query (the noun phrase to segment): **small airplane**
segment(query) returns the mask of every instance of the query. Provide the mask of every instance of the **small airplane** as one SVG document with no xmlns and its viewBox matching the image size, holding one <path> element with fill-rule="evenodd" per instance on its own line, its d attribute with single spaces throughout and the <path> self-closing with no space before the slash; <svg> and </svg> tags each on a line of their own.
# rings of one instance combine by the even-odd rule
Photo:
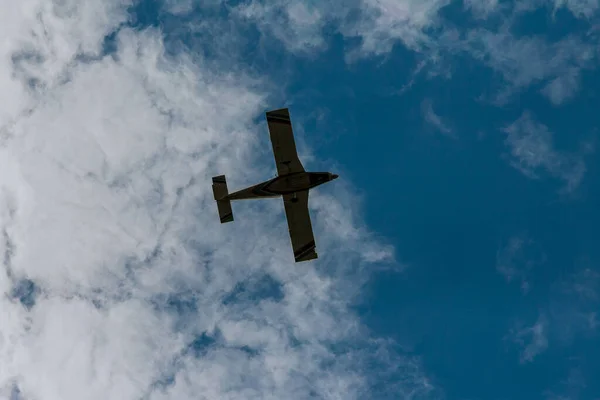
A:
<svg viewBox="0 0 600 400">
<path fill-rule="evenodd" d="M 272 179 L 233 193 L 229 194 L 225 174 L 211 178 L 213 182 L 212 188 L 217 205 L 221 223 L 234 221 L 231 205 L 232 200 L 271 198 L 282 196 L 292 245 L 296 262 L 306 261 L 318 258 L 308 206 L 309 190 L 315 187 L 338 178 L 338 175 L 327 172 L 306 172 L 297 154 L 289 112 L 286 108 L 266 112 L 266 116 L 277 169 L 278 176 Z"/>
</svg>

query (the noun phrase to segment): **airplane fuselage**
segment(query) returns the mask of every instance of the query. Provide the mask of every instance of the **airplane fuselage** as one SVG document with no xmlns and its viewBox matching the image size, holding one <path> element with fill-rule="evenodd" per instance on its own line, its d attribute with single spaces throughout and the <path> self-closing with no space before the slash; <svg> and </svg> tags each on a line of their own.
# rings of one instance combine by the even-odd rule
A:
<svg viewBox="0 0 600 400">
<path fill-rule="evenodd" d="M 290 174 L 283 175 L 236 192 L 227 195 L 224 199 L 231 200 L 236 200 L 262 198 L 277 197 L 288 194 L 292 194 L 298 192 L 308 190 L 337 178 L 337 175 L 326 172 L 299 172 Z"/>
<path fill-rule="evenodd" d="M 271 198 L 282 197 L 294 259 L 297 262 L 313 260 L 318 258 L 309 207 L 309 197 L 310 189 L 336 179 L 338 175 L 327 172 L 307 172 L 299 159 L 295 144 L 290 116 L 287 108 L 267 111 L 266 116 L 277 173 L 277 177 L 230 194 L 225 175 L 212 176 L 212 190 L 221 224 L 234 221 L 232 205 L 232 200 Z"/>
</svg>

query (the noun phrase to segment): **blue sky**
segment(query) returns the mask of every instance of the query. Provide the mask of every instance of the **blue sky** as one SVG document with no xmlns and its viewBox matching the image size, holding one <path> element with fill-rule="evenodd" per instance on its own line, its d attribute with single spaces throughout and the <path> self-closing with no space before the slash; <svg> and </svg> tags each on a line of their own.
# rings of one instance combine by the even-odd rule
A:
<svg viewBox="0 0 600 400">
<path fill-rule="evenodd" d="M 228 1 L 68 1 L 61 5 L 32 0 L 27 8 L 11 8 L 0 20 L 0 34 L 10 39 L 0 49 L 0 152 L 0 226 L 3 232 L 2 316 L 0 339 L 0 394 L 9 399 L 295 399 L 600 400 L 600 321 L 600 185 L 598 142 L 600 3 L 592 0 L 463 1 L 443 0 L 355 0 L 348 2 Z M 312 263 L 294 264 L 280 201 L 235 203 L 235 223 L 219 225 L 209 177 L 225 173 L 232 191 L 270 178 L 276 174 L 263 112 L 282 107 L 290 109 L 300 156 L 307 170 L 339 172 L 341 179 L 312 191 L 310 205 L 320 259 Z"/>
</svg>

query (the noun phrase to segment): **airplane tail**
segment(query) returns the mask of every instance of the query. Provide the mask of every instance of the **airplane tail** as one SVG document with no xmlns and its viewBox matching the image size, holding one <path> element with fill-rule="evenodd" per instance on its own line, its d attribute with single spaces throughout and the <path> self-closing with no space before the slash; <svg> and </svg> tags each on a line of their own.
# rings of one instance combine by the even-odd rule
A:
<svg viewBox="0 0 600 400">
<path fill-rule="evenodd" d="M 213 184 L 212 186 L 215 200 L 216 200 L 221 223 L 230 222 L 234 220 L 232 212 L 231 203 L 230 199 L 223 199 L 229 194 L 228 191 L 225 175 L 221 175 L 212 178 Z"/>
</svg>

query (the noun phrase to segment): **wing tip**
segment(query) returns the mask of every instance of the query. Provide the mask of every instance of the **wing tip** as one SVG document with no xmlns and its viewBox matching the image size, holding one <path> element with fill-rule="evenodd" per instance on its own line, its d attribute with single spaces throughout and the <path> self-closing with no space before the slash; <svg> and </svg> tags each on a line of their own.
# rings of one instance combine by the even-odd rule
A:
<svg viewBox="0 0 600 400">
<path fill-rule="evenodd" d="M 218 183 L 222 183 L 225 184 L 226 182 L 226 176 L 224 175 L 220 175 L 218 176 L 212 177 L 212 182 L 216 184 Z"/>
<path fill-rule="evenodd" d="M 295 257 L 295 262 L 303 262 L 313 260 L 318 258 L 318 254 L 314 251 L 313 252 L 300 257 Z"/>
<path fill-rule="evenodd" d="M 267 121 L 286 123 L 290 123 L 291 122 L 288 108 L 283 108 L 275 110 L 267 111 L 266 114 Z"/>
<path fill-rule="evenodd" d="M 233 222 L 234 220 L 234 218 L 232 212 L 230 212 L 225 214 L 221 216 L 220 217 L 220 222 L 222 223 Z"/>
<path fill-rule="evenodd" d="M 318 256 L 315 250 L 316 248 L 314 239 L 302 247 L 294 252 L 295 262 L 307 261 L 312 260 L 318 258 Z"/>
<path fill-rule="evenodd" d="M 287 108 L 283 108 L 272 110 L 267 111 L 266 114 L 267 116 L 272 115 L 289 115 L 289 108 L 285 107 Z"/>
</svg>

